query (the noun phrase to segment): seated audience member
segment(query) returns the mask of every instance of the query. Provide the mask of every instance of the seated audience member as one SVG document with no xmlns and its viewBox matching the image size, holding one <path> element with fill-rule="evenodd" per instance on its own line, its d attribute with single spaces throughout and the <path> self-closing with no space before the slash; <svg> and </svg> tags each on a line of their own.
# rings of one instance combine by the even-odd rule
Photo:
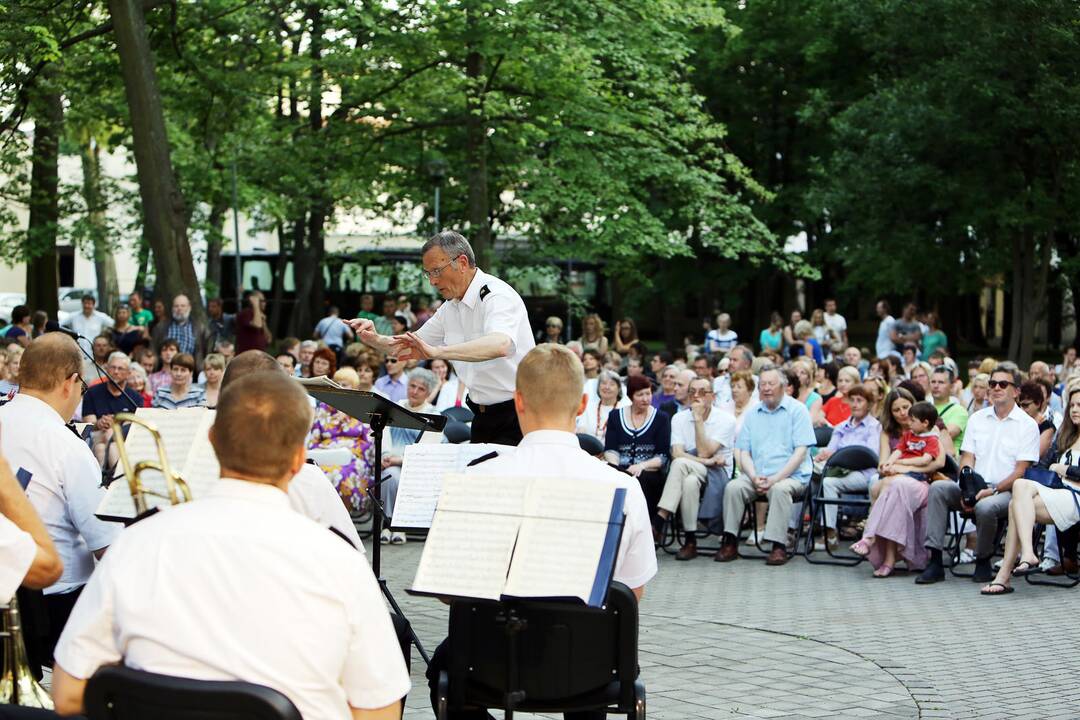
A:
<svg viewBox="0 0 1080 720">
<path fill-rule="evenodd" d="M 842 356 L 843 364 L 855 368 L 860 371 L 860 378 L 863 374 L 863 359 L 862 354 L 859 348 L 855 346 L 850 346 L 845 349 Z"/>
<path fill-rule="evenodd" d="M 347 448 L 353 456 L 344 464 L 327 464 L 319 466 L 336 489 L 343 503 L 352 511 L 360 511 L 374 477 L 374 440 L 370 426 L 320 401 L 316 406 L 314 417 L 307 440 L 307 449 Z M 356 389 L 361 389 L 359 372 L 350 368 L 351 374 L 342 374 L 343 369 L 332 376 L 337 383 L 339 378 L 349 388 L 354 382 Z"/>
<path fill-rule="evenodd" d="M 688 394 L 690 382 L 699 376 L 692 370 L 688 369 L 683 369 L 676 372 L 674 386 L 674 397 L 660 405 L 658 409 L 667 414 L 672 418 L 679 412 L 689 407 L 690 402 Z M 704 378 L 709 382 L 711 387 L 712 382 L 711 378 Z"/>
<path fill-rule="evenodd" d="M 140 365 L 143 369 L 148 381 L 150 376 L 156 371 L 157 361 L 157 356 L 151 348 L 144 346 L 140 346 L 135 349 L 131 356 L 134 364 Z M 146 392 L 150 392 L 149 385 Z"/>
<path fill-rule="evenodd" d="M 595 386 L 595 381 L 603 365 L 603 355 L 597 350 L 592 348 L 584 350 L 581 360 L 585 370 L 586 388 L 586 393 L 589 393 L 590 386 Z"/>
<path fill-rule="evenodd" d="M 419 431 L 391 427 L 386 429 L 383 443 L 382 474 L 381 497 L 387 518 L 392 518 L 403 460 L 403 454 L 406 447 L 417 442 L 419 435 Z M 437 383 L 434 373 L 424 368 L 416 368 L 408 374 L 407 398 L 398 404 L 413 412 L 427 414 L 437 414 L 437 409 L 427 400 Z M 399 545 L 407 542 L 404 532 L 390 532 L 389 523 L 383 529 L 379 542 Z"/>
<path fill-rule="evenodd" d="M 790 347 L 791 358 L 804 357 L 812 359 L 816 365 L 824 365 L 824 356 L 821 344 L 813 337 L 813 327 L 809 320 L 800 320 L 794 327 L 795 344 Z"/>
<path fill-rule="evenodd" d="M 780 369 L 768 368 L 759 375 L 759 404 L 749 410 L 736 443 L 736 457 L 741 473 L 725 488 L 723 513 L 724 535 L 722 548 L 714 558 L 718 563 L 737 559 L 736 543 L 746 504 L 753 501 L 758 494 L 767 494 L 768 508 L 764 539 L 774 545 L 766 563 L 779 566 L 787 562 L 787 530 L 794 501 L 802 499 L 812 471 L 811 461 L 808 450 L 816 445 L 816 439 L 806 406 L 785 393 L 786 376 Z"/>
<path fill-rule="evenodd" d="M 788 389 L 792 397 L 802 402 L 809 412 L 813 426 L 817 427 L 827 424 L 822 408 L 823 402 L 820 394 L 816 392 L 814 380 L 816 373 L 816 366 L 806 357 L 793 361 L 787 375 L 789 383 Z"/>
<path fill-rule="evenodd" d="M 306 340 L 301 342 L 296 352 L 296 359 L 300 369 L 300 377 L 315 377 L 311 367 L 314 355 L 318 347 L 318 343 L 312 340 Z"/>
<path fill-rule="evenodd" d="M 668 520 L 676 511 L 680 512 L 684 531 L 684 544 L 675 557 L 679 560 L 690 560 L 697 556 L 696 532 L 702 491 L 710 468 L 716 467 L 723 474 L 720 483 L 726 485 L 732 471 L 731 463 L 735 421 L 730 413 L 713 405 L 714 395 L 709 379 L 695 378 L 689 386 L 690 411 L 677 414 L 671 421 L 671 461 L 657 511 L 660 520 Z"/>
<path fill-rule="evenodd" d="M 337 370 L 337 362 L 336 355 L 333 351 L 326 347 L 321 347 L 314 352 L 310 365 L 311 371 L 311 377 L 319 377 L 324 376 L 331 379 Z"/>
<path fill-rule="evenodd" d="M 676 379 L 680 372 L 679 368 L 674 365 L 667 365 L 663 369 L 658 377 L 659 385 L 658 391 L 653 395 L 652 403 L 653 407 L 660 409 L 663 405 L 675 400 L 676 393 L 675 392 Z"/>
<path fill-rule="evenodd" d="M 1077 495 L 1080 491 L 1080 392 L 1069 395 L 1068 413 L 1063 421 L 1056 445 L 1057 461 L 1049 466 L 1060 480 L 1063 487 L 1055 488 L 1024 478 L 1016 479 L 1012 487 L 1012 496 L 1008 510 L 1009 520 L 1005 543 L 1005 552 L 1000 569 L 993 581 L 981 589 L 983 595 L 1006 594 L 1012 592 L 1010 581 L 1014 572 L 1025 574 L 1038 570 L 1039 562 L 1033 545 L 1034 523 L 1053 525 L 1059 537 L 1080 523 L 1080 511 L 1077 506 Z"/>
<path fill-rule="evenodd" d="M 868 394 L 871 404 L 870 414 L 876 418 L 881 418 L 883 415 L 884 401 L 890 390 L 886 381 L 879 377 L 868 377 L 863 381 L 862 386 Z"/>
<path fill-rule="evenodd" d="M 837 373 L 837 390 L 835 395 L 823 404 L 822 410 L 826 420 L 830 425 L 837 426 L 850 417 L 852 411 L 849 396 L 850 391 L 857 387 L 862 387 L 857 370 L 849 366 L 843 366 Z"/>
<path fill-rule="evenodd" d="M 242 680 L 273 688 L 287 695 L 303 716 L 314 718 L 397 718 L 410 681 L 393 628 L 371 570 L 351 548 L 290 508 L 286 488 L 305 463 L 304 439 L 312 417 L 303 389 L 275 370 L 239 378 L 225 389 L 210 437 L 223 474 L 205 498 L 162 512 L 127 529 L 96 572 L 74 611 L 58 647 L 52 690 L 58 713 L 82 713 L 86 681 L 100 666 L 121 662 L 145 671 L 210 680 Z M 303 615 L 304 623 L 282 623 L 281 619 Z M 189 601 L 195 587 L 200 603 Z"/>
<path fill-rule="evenodd" d="M 212 353 L 206 356 L 204 363 L 205 382 L 203 386 L 206 407 L 213 409 L 217 407 L 222 381 L 226 367 L 225 358 L 218 353 Z"/>
<path fill-rule="evenodd" d="M 130 307 L 122 304 L 117 306 L 114 315 L 115 319 L 114 324 L 110 331 L 112 342 L 118 350 L 128 355 L 132 353 L 136 346 L 149 342 L 145 327 L 135 325 L 130 322 L 131 316 Z"/>
<path fill-rule="evenodd" d="M 774 311 L 770 316 L 770 323 L 769 327 L 762 330 L 759 336 L 759 346 L 762 353 L 770 351 L 781 352 L 783 348 L 783 322 L 782 317 L 779 313 Z"/>
<path fill-rule="evenodd" d="M 628 377 L 625 389 L 630 400 L 630 405 L 612 410 L 608 417 L 605 439 L 605 459 L 638 479 L 649 508 L 650 518 L 655 516 L 656 508 L 663 486 L 663 473 L 669 457 L 671 430 L 669 416 L 651 406 L 652 387 L 648 379 L 639 374 Z"/>
<path fill-rule="evenodd" d="M 173 358 L 170 367 L 172 378 L 171 384 L 159 388 L 153 399 L 152 406 L 157 408 L 174 409 L 205 406 L 206 400 L 203 388 L 192 381 L 195 370 L 195 360 L 190 354 L 180 353 Z"/>
<path fill-rule="evenodd" d="M 18 347 L 6 351 L 6 361 L 3 375 L 0 379 L 0 400 L 8 399 L 14 396 L 19 390 L 19 380 L 22 358 L 24 352 L 22 348 Z"/>
<path fill-rule="evenodd" d="M 407 378 L 404 365 L 397 357 L 389 355 L 384 359 L 385 373 L 374 382 L 374 390 L 382 395 L 395 402 L 399 402 L 407 397 Z"/>
<path fill-rule="evenodd" d="M 927 362 L 919 361 L 912 369 L 910 373 L 909 379 L 921 388 L 925 398 L 930 395 L 930 375 L 933 369 Z"/>
<path fill-rule="evenodd" d="M 158 350 L 159 367 L 149 375 L 149 391 L 152 396 L 156 396 L 159 389 L 170 385 L 173 381 L 171 369 L 172 360 L 179 354 L 179 347 L 176 341 L 172 339 L 166 339 L 161 344 Z"/>
<path fill-rule="evenodd" d="M 738 371 L 730 375 L 730 387 L 732 395 L 732 412 L 736 422 L 735 429 L 736 438 L 741 430 L 746 416 L 746 411 L 751 408 L 757 403 L 756 382 L 755 376 L 750 371 Z"/>
<path fill-rule="evenodd" d="M 908 427 L 901 435 L 897 446 L 881 464 L 880 471 L 883 476 L 906 475 L 922 481 L 928 480 L 926 473 L 920 472 L 919 468 L 934 460 L 940 452 L 941 448 L 934 426 L 937 421 L 937 413 L 932 404 L 922 401 L 914 404 L 909 412 Z"/>
<path fill-rule="evenodd" d="M 815 382 L 815 389 L 822 398 L 823 406 L 837 394 L 837 385 L 840 366 L 834 361 L 831 360 L 816 369 Z"/>
<path fill-rule="evenodd" d="M 968 421 L 968 412 L 951 394 L 954 376 L 953 370 L 945 365 L 933 368 L 929 381 L 930 391 L 934 406 L 945 428 L 953 442 L 954 446 L 962 446 L 965 431 Z"/>
<path fill-rule="evenodd" d="M 9 599 L 15 596 L 16 590 L 21 586 L 33 589 L 43 589 L 55 583 L 61 576 L 63 569 L 62 561 L 44 525 L 28 499 L 26 493 L 14 475 L 6 459 L 0 454 L 0 597 Z"/>
<path fill-rule="evenodd" d="M 902 369 L 905 376 L 910 378 L 912 370 L 920 363 L 919 353 L 919 349 L 915 344 L 907 343 L 901 349 Z"/>
<path fill-rule="evenodd" d="M 619 373 L 623 366 L 623 359 L 621 355 L 613 350 L 609 350 L 604 356 L 603 369 Z"/>
<path fill-rule="evenodd" d="M 642 377 L 648 381 L 648 379 L 645 375 L 642 360 L 638 357 L 631 356 L 626 359 L 625 372 L 625 377 L 628 379 L 637 376 Z"/>
<path fill-rule="evenodd" d="M 0 409 L 0 452 L 8 461 L 25 490 L 28 499 L 47 529 L 63 564 L 63 572 L 59 580 L 44 589 L 48 632 L 24 634 L 27 639 L 40 635 L 42 644 L 33 655 L 51 665 L 53 648 L 78 596 L 94 569 L 94 558 L 100 559 L 122 529 L 122 525 L 101 521 L 94 514 L 104 495 L 101 467 L 88 446 L 65 425 L 73 416 L 82 396 L 81 370 L 82 354 L 74 340 L 60 333 L 47 333 L 31 342 L 25 351 L 20 376 L 20 392 Z M 24 623 L 30 624 L 34 618 L 24 617 Z"/>
<path fill-rule="evenodd" d="M 276 363 L 290 376 L 297 376 L 297 361 L 294 355 L 288 352 L 279 352 L 275 357 Z"/>
<path fill-rule="evenodd" d="M 1041 361 L 1035 361 L 1030 365 L 1028 376 L 1028 380 L 1039 382 L 1045 381 L 1049 383 L 1052 390 L 1054 377 L 1048 364 Z M 1054 414 L 1060 416 L 1063 412 L 1061 397 L 1051 392 L 1048 400 L 1050 409 Z"/>
<path fill-rule="evenodd" d="M 604 324 L 599 315 L 593 313 L 585 316 L 583 320 L 582 331 L 582 336 L 578 339 L 585 351 L 591 350 L 596 351 L 600 357 L 609 350 L 609 344 L 605 332 Z"/>
<path fill-rule="evenodd" d="M 152 404 L 152 397 L 147 390 L 148 381 L 148 377 L 144 368 L 136 362 L 129 365 L 129 375 L 127 383 L 127 387 L 139 395 L 141 402 L 140 407 L 149 408 Z"/>
<path fill-rule="evenodd" d="M 109 355 L 117 349 L 112 341 L 111 334 L 110 336 L 107 331 L 93 339 L 92 348 L 92 352 L 93 358 L 97 365 L 106 365 Z M 106 380 L 96 366 L 84 361 L 84 380 L 90 385 L 102 382 Z"/>
<path fill-rule="evenodd" d="M 563 334 L 564 324 L 561 318 L 555 316 L 551 316 L 546 319 L 545 323 L 544 330 L 536 334 L 538 342 L 545 342 L 559 344 L 564 342 Z"/>
<path fill-rule="evenodd" d="M 374 391 L 374 382 L 380 367 L 380 364 L 376 356 L 372 354 L 365 354 L 357 358 L 358 361 L 353 368 L 356 372 L 357 376 L 357 382 L 356 389 L 368 392 Z"/>
<path fill-rule="evenodd" d="M 708 356 L 704 354 L 699 354 L 692 360 L 691 367 L 698 377 L 706 378 L 711 381 L 713 378 L 713 369 Z"/>
<path fill-rule="evenodd" d="M 621 383 L 617 374 L 609 370 L 605 370 L 599 375 L 594 391 L 587 396 L 585 410 L 576 418 L 576 432 L 592 435 L 605 442 L 607 426 L 613 410 L 628 406 L 630 402 L 623 392 Z"/>
<path fill-rule="evenodd" d="M 117 384 L 107 381 L 90 387 L 82 401 L 82 421 L 93 426 L 93 450 L 98 463 L 105 467 L 115 467 L 116 457 L 115 450 L 107 453 L 113 437 L 115 415 L 119 413 L 132 413 L 142 406 L 142 397 L 134 390 L 127 386 L 130 364 L 130 359 L 122 352 L 114 352 L 109 357 L 105 369 Z"/>
<path fill-rule="evenodd" d="M 427 400 L 434 405 L 437 412 L 440 412 L 451 407 L 459 407 L 466 406 L 466 400 L 468 396 L 467 389 L 458 376 L 449 361 L 440 358 L 431 360 L 429 369 L 434 373 L 436 380 L 436 387 Z"/>
<path fill-rule="evenodd" d="M 28 346 L 32 338 L 33 328 L 31 320 L 32 315 L 30 309 L 25 305 L 17 305 L 12 309 L 11 316 L 11 322 L 2 335 L 7 343 L 16 342 L 22 347 Z"/>
<path fill-rule="evenodd" d="M 882 429 L 879 421 L 869 413 L 871 405 L 869 394 L 861 385 L 857 384 L 846 390 L 846 398 L 850 406 L 851 414 L 834 429 L 827 447 L 820 451 L 814 460 L 825 463 L 839 450 L 851 446 L 864 446 L 877 454 Z M 822 480 L 822 495 L 825 499 L 838 500 L 843 493 L 868 493 L 878 474 L 875 469 L 846 471 L 838 469 L 837 474 L 827 474 Z M 825 505 L 825 541 L 831 547 L 835 547 L 837 540 L 837 505 Z"/>
<path fill-rule="evenodd" d="M 658 383 L 664 370 L 673 363 L 673 355 L 670 351 L 662 350 L 653 355 L 650 359 L 649 364 L 649 370 L 645 373 L 652 380 Z"/>
<path fill-rule="evenodd" d="M 999 519 L 1007 515 L 1013 481 L 1023 476 L 1029 464 L 1039 460 L 1039 435 L 1037 423 L 1015 404 L 1020 377 L 1018 370 L 999 367 L 992 372 L 989 384 L 992 407 L 982 410 L 970 417 L 961 449 L 960 473 L 973 472 L 980 476 L 988 486 L 975 495 L 974 514 L 977 536 L 975 582 L 989 582 L 993 576 L 991 562 Z M 942 556 L 949 512 L 964 509 L 959 484 L 939 481 L 931 486 L 928 501 L 928 531 L 926 544 L 931 556 L 929 564 L 917 580 L 920 584 L 934 583 L 944 579 Z"/>
</svg>

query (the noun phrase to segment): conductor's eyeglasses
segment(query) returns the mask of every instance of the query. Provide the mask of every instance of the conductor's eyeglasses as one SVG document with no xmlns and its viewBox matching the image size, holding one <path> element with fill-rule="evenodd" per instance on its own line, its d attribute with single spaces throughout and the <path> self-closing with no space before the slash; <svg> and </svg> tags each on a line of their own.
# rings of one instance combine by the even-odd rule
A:
<svg viewBox="0 0 1080 720">
<path fill-rule="evenodd" d="M 423 273 L 427 279 L 431 280 L 439 277 L 443 271 L 455 262 L 461 255 L 459 254 L 440 267 L 430 270 L 424 270 Z"/>
</svg>

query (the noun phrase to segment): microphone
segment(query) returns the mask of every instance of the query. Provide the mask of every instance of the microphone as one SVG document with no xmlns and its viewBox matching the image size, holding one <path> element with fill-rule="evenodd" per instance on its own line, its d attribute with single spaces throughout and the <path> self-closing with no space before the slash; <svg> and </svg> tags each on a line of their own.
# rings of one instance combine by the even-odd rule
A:
<svg viewBox="0 0 1080 720">
<path fill-rule="evenodd" d="M 68 336 L 77 341 L 84 338 L 73 330 L 60 326 L 56 321 L 50 320 L 45 324 L 45 332 L 60 332 Z"/>
</svg>

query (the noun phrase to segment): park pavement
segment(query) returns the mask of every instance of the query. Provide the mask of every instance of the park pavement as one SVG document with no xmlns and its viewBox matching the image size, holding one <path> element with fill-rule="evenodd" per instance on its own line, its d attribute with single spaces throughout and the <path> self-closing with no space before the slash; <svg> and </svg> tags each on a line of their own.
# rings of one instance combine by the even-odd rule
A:
<svg viewBox="0 0 1080 720">
<path fill-rule="evenodd" d="M 854 568 L 810 565 L 799 556 L 781 568 L 746 559 L 719 565 L 706 556 L 684 563 L 660 552 L 658 575 L 648 584 L 640 609 L 639 662 L 647 693 L 647 716 L 656 720 L 688 720 L 730 718 L 983 718 L 1080 718 L 1080 633 L 1076 632 L 1080 588 L 1072 590 L 1030 586 L 1018 578 L 1015 593 L 1005 597 L 980 597 L 976 583 L 952 577 L 934 586 L 916 586 L 910 574 L 875 580 L 867 563 Z M 422 551 L 421 541 L 383 547 L 383 576 L 429 652 L 445 637 L 448 608 L 435 599 L 406 595 Z M 406 703 L 405 719 L 431 718 L 423 661 L 413 652 L 413 686 Z"/>
</svg>

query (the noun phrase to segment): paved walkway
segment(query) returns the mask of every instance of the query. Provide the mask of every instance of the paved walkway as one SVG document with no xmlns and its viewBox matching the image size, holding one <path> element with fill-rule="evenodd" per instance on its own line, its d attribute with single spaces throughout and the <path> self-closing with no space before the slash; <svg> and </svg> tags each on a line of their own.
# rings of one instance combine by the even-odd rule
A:
<svg viewBox="0 0 1080 720">
<path fill-rule="evenodd" d="M 901 573 L 889 579 L 872 579 L 868 565 L 851 568 L 812 566 L 799 557 L 778 569 L 750 559 L 719 566 L 707 557 L 684 563 L 662 554 L 659 574 L 648 586 L 641 606 L 640 663 L 648 699 L 648 717 L 657 720 L 740 718 L 1080 718 L 1080 634 L 1071 630 L 1080 607 L 1080 592 L 1029 586 L 1021 580 L 1009 597 L 983 598 L 970 580 L 953 578 L 931 587 L 915 586 L 912 577 Z M 447 609 L 435 599 L 406 596 L 423 545 L 418 541 L 384 549 L 383 570 L 393 592 L 430 652 L 445 636 Z M 414 653 L 414 688 L 407 701 L 406 719 L 432 718 L 421 659 Z"/>
</svg>

